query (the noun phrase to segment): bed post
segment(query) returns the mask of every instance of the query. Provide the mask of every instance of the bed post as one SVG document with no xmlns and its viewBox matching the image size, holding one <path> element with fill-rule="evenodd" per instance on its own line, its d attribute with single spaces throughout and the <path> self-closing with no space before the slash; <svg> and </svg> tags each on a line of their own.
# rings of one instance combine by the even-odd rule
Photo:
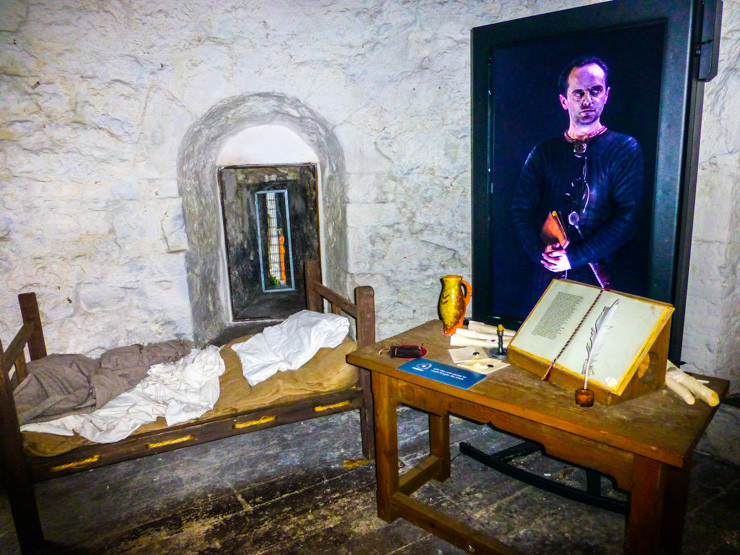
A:
<svg viewBox="0 0 740 555">
<path fill-rule="evenodd" d="M 320 267 L 317 260 L 306 260 L 305 265 L 306 295 L 307 309 L 324 313 L 324 295 L 331 304 L 333 313 L 339 314 L 343 311 L 355 318 L 356 324 L 357 344 L 360 348 L 375 342 L 375 316 L 374 291 L 371 286 L 359 286 L 355 288 L 354 306 L 348 299 L 338 295 L 325 287 L 321 283 Z M 360 421 L 363 453 L 369 458 L 374 457 L 374 434 L 372 393 L 370 371 L 359 368 L 359 384 L 362 395 L 360 407 Z M 320 287 L 314 287 L 317 282 Z"/>
<path fill-rule="evenodd" d="M 358 286 L 355 290 L 355 303 L 357 307 L 357 328 L 358 348 L 375 343 L 375 316 L 374 291 L 371 286 Z M 360 368 L 360 382 L 363 392 L 362 406 L 360 410 L 362 446 L 363 452 L 367 458 L 373 458 L 375 453 L 374 436 L 374 415 L 370 370 Z"/>
<path fill-rule="evenodd" d="M 321 295 L 317 292 L 313 286 L 314 281 L 321 283 L 321 272 L 319 262 L 313 258 L 305 261 L 304 267 L 305 271 L 306 306 L 307 309 L 317 312 L 323 313 L 323 301 Z"/>
<path fill-rule="evenodd" d="M 357 330 L 358 346 L 363 347 L 375 342 L 375 316 L 374 291 L 371 286 L 359 286 L 355 288 L 355 303 L 357 307 Z"/>
<path fill-rule="evenodd" d="M 45 343 L 37 300 L 35 293 L 23 293 L 18 296 L 21 312 L 24 324 L 33 324 L 33 331 L 27 343 L 31 360 L 36 360 L 47 356 Z"/>
<path fill-rule="evenodd" d="M 0 451 L 0 470 L 9 500 L 21 551 L 25 553 L 39 550 L 44 545 L 44 540 L 34 490 L 23 453 L 23 444 L 13 396 L 12 387 L 8 374 L 15 361 L 5 359 L 5 352 L 0 342 L 0 358 L 2 369 L 0 373 L 0 435 L 4 438 L 3 447 Z"/>
</svg>

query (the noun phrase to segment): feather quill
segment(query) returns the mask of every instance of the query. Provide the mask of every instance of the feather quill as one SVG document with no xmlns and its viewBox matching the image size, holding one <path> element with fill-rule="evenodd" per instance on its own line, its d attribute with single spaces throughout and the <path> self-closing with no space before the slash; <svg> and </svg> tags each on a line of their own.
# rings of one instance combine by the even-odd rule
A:
<svg viewBox="0 0 740 555">
<path fill-rule="evenodd" d="M 604 307 L 604 308 L 591 329 L 591 334 L 588 342 L 586 346 L 587 352 L 587 357 L 584 363 L 582 374 L 584 374 L 584 384 L 583 389 L 587 388 L 589 373 L 594 362 L 598 351 L 608 335 L 608 330 L 612 327 L 610 323 L 616 311 L 620 299 L 616 299 L 612 305 Z"/>
</svg>

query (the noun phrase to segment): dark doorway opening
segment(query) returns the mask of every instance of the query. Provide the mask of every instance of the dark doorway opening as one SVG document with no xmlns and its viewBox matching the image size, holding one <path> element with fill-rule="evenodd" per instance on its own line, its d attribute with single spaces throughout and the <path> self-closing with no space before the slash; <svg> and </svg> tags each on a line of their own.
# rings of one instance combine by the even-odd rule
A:
<svg viewBox="0 0 740 555">
<path fill-rule="evenodd" d="M 305 307 L 305 277 L 303 271 L 304 260 L 319 257 L 320 252 L 318 207 L 317 169 L 315 164 L 284 166 L 227 166 L 219 169 L 219 178 L 233 322 L 260 320 L 281 320 Z"/>
</svg>

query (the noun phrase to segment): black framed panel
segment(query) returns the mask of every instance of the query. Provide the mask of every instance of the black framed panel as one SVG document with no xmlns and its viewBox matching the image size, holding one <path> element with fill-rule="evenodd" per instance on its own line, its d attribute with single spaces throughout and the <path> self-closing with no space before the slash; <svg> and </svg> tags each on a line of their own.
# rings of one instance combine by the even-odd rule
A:
<svg viewBox="0 0 740 555">
<path fill-rule="evenodd" d="M 601 120 L 611 129 L 635 137 L 643 149 L 645 176 L 645 192 L 632 239 L 613 254 L 615 289 L 672 303 L 676 308 L 673 322 L 670 358 L 679 362 L 683 323 L 693 211 L 702 85 L 697 79 L 703 2 L 618 0 L 476 28 L 472 32 L 472 186 L 473 318 L 517 329 L 535 303 L 527 276 L 527 259 L 510 220 L 511 198 L 527 155 L 539 141 L 564 133 L 569 121 L 558 100 L 557 81 L 561 68 L 578 55 L 596 55 L 608 63 L 610 95 Z"/>
</svg>

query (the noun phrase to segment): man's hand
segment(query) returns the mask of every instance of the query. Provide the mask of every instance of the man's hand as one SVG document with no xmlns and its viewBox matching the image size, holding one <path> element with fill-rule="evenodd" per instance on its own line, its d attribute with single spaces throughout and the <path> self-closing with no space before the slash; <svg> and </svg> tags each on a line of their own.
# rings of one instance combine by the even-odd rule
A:
<svg viewBox="0 0 740 555">
<path fill-rule="evenodd" d="M 559 243 L 552 245 L 547 245 L 542 254 L 542 258 L 541 263 L 546 269 L 552 272 L 564 272 L 572 268 L 567 255 L 566 250 L 560 247 Z"/>
</svg>

